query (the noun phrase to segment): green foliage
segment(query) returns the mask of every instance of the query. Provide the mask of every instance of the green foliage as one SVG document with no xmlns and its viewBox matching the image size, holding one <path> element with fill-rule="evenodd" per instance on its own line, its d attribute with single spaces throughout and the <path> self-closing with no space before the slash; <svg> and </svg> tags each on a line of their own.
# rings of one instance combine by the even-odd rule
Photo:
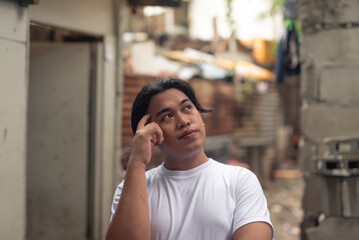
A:
<svg viewBox="0 0 359 240">
<path fill-rule="evenodd" d="M 260 14 L 259 13 L 258 20 L 264 20 L 262 19 L 266 18 L 270 16 L 273 16 L 279 12 L 279 11 L 283 11 L 283 9 L 285 5 L 288 1 L 289 0 L 274 0 L 273 4 L 269 10 Z"/>
<path fill-rule="evenodd" d="M 232 16 L 232 4 L 234 0 L 225 0 L 226 2 L 227 9 L 226 16 L 227 23 L 229 24 L 229 27 L 233 33 L 235 30 L 235 22 Z"/>
<path fill-rule="evenodd" d="M 270 16 L 274 16 L 276 14 L 280 11 L 281 11 L 285 10 L 283 9 L 286 4 L 289 0 L 274 0 L 273 4 L 270 9 L 266 12 L 261 13 L 257 18 L 258 20 L 262 20 Z M 299 19 L 296 19 L 294 23 L 296 32 L 298 37 L 302 36 L 301 35 L 301 24 Z M 289 29 L 292 30 L 291 20 L 289 19 L 285 19 L 284 21 L 284 25 Z"/>
</svg>

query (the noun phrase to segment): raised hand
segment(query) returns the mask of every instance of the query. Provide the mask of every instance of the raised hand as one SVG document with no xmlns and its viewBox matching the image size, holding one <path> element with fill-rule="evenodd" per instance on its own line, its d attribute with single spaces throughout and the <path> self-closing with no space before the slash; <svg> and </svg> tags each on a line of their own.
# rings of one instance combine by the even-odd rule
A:
<svg viewBox="0 0 359 240">
<path fill-rule="evenodd" d="M 110 225 L 106 237 L 107 240 L 127 239 L 140 240 L 149 240 L 151 237 L 151 232 L 149 216 L 149 211 L 146 180 L 145 175 L 146 166 L 150 162 L 153 146 L 163 143 L 163 133 L 159 126 L 155 122 L 150 123 L 150 115 L 148 114 L 143 117 L 138 124 L 137 130 L 133 140 L 132 150 L 127 169 L 124 183 L 120 199 L 117 208 Z"/>
<path fill-rule="evenodd" d="M 152 155 L 152 148 L 157 145 L 162 144 L 163 140 L 163 134 L 161 129 L 156 122 L 150 122 L 150 114 L 147 114 L 139 121 L 135 135 L 133 139 L 131 156 L 130 161 L 135 161 L 141 163 L 143 163 L 146 167 L 149 163 Z"/>
</svg>

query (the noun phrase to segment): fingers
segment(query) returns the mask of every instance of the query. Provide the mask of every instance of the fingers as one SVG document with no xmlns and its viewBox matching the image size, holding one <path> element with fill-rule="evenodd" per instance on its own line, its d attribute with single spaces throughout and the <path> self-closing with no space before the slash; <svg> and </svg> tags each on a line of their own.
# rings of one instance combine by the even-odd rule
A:
<svg viewBox="0 0 359 240">
<path fill-rule="evenodd" d="M 149 115 L 151 114 L 146 114 L 146 116 L 145 114 L 139 122 L 138 121 L 137 130 L 138 130 L 144 127 L 148 121 L 149 121 L 151 116 Z"/>
<path fill-rule="evenodd" d="M 155 123 L 150 123 L 155 127 L 153 128 L 154 134 L 152 136 L 153 141 L 154 145 L 157 145 L 162 144 L 164 139 L 163 138 L 163 133 L 159 126 Z"/>
<path fill-rule="evenodd" d="M 160 135 L 156 134 L 157 140 L 157 144 L 162 144 L 164 140 L 162 130 Z"/>
<path fill-rule="evenodd" d="M 162 144 L 164 139 L 163 140 L 162 131 L 160 132 L 156 132 L 154 138 L 153 136 L 154 143 L 153 141 L 154 145 L 158 145 Z"/>
<path fill-rule="evenodd" d="M 137 131 L 139 131 L 143 134 L 146 134 L 151 135 L 151 141 L 153 145 L 157 145 L 162 144 L 163 140 L 163 133 L 161 129 L 158 125 L 158 124 L 153 122 L 149 123 L 151 117 L 150 114 L 148 114 L 144 116 L 143 117 L 139 122 L 137 126 Z"/>
</svg>

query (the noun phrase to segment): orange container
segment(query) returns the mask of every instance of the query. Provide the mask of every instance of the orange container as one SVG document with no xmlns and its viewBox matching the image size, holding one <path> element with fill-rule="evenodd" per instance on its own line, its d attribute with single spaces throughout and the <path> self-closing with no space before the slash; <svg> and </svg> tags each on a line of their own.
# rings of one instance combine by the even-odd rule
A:
<svg viewBox="0 0 359 240">
<path fill-rule="evenodd" d="M 273 66 L 275 62 L 275 57 L 276 53 L 275 52 L 275 48 L 276 42 L 260 39 L 254 39 L 252 47 L 253 47 L 252 54 L 253 57 L 256 62 L 261 65 L 269 66 Z"/>
</svg>

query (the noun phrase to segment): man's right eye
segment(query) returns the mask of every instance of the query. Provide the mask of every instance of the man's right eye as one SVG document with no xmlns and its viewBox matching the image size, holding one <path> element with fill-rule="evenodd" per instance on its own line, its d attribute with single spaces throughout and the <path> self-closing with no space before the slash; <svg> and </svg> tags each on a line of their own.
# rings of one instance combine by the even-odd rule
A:
<svg viewBox="0 0 359 240">
<path fill-rule="evenodd" d="M 173 115 L 169 113 L 165 115 L 164 116 L 162 120 L 166 120 L 172 118 L 173 116 Z"/>
</svg>

